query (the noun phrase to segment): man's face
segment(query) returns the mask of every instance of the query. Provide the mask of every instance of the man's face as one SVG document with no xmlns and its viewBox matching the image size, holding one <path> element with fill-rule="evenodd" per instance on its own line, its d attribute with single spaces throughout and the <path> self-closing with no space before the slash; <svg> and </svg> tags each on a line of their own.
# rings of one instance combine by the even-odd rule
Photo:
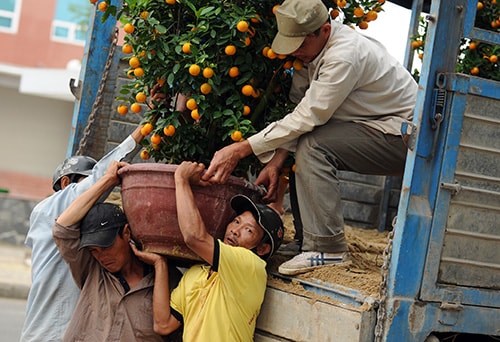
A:
<svg viewBox="0 0 500 342">
<path fill-rule="evenodd" d="M 327 41 L 330 33 L 330 28 L 331 28 L 329 24 L 324 24 L 320 29 L 317 35 L 313 33 L 308 34 L 300 47 L 291 54 L 293 56 L 301 60 L 305 63 L 309 63 L 315 59 L 319 54 L 321 52 Z"/>
<path fill-rule="evenodd" d="M 237 246 L 252 249 L 259 245 L 264 236 L 264 232 L 250 211 L 245 211 L 234 219 L 227 227 L 224 239 L 224 243 L 233 246 Z"/>
<path fill-rule="evenodd" d="M 119 272 L 123 267 L 129 260 L 131 255 L 130 252 L 130 247 L 127 240 L 122 236 L 118 234 L 113 244 L 109 247 L 105 248 L 94 246 L 86 247 L 92 255 L 99 263 L 103 268 L 112 273 Z"/>
</svg>

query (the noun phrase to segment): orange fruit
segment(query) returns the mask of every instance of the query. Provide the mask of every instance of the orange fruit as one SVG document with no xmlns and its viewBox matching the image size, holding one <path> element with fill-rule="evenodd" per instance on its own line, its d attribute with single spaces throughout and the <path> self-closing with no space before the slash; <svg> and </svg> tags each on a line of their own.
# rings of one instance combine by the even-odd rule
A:
<svg viewBox="0 0 500 342">
<path fill-rule="evenodd" d="M 142 103 L 146 102 L 147 97 L 145 93 L 141 92 L 138 92 L 135 97 L 136 101 L 140 103 Z"/>
<path fill-rule="evenodd" d="M 126 33 L 129 34 L 133 33 L 135 29 L 135 28 L 132 24 L 128 23 L 126 23 L 123 28 Z"/>
<path fill-rule="evenodd" d="M 129 61 L 129 63 L 130 67 L 134 68 L 134 69 L 140 66 L 140 62 L 138 58 L 136 57 L 131 57 Z"/>
<path fill-rule="evenodd" d="M 423 58 L 423 53 L 419 53 L 418 56 L 418 58 L 422 60 Z"/>
<path fill-rule="evenodd" d="M 170 5 L 174 5 L 176 2 L 176 0 L 166 0 L 165 2 Z"/>
<path fill-rule="evenodd" d="M 225 54 L 231 56 L 235 54 L 236 52 L 236 47 L 233 45 L 228 45 L 227 47 L 226 45 L 224 52 L 225 50 Z"/>
<path fill-rule="evenodd" d="M 412 41 L 411 44 L 411 48 L 414 49 L 418 49 L 416 48 L 420 47 L 420 45 L 418 41 Z"/>
<path fill-rule="evenodd" d="M 244 104 L 243 111 L 243 115 L 245 116 L 250 114 L 251 112 L 251 108 L 249 106 L 245 105 Z"/>
<path fill-rule="evenodd" d="M 478 67 L 474 67 L 470 70 L 470 74 L 473 75 L 478 75 L 480 70 L 479 69 Z"/>
<path fill-rule="evenodd" d="M 127 77 L 131 79 L 135 78 L 134 77 L 134 69 L 131 69 L 127 71 Z"/>
<path fill-rule="evenodd" d="M 140 113 L 142 109 L 139 103 L 133 103 L 130 107 L 131 111 L 135 113 Z"/>
<path fill-rule="evenodd" d="M 237 130 L 236 130 L 231 133 L 231 139 L 236 142 L 238 142 L 242 140 L 242 135 L 241 131 Z"/>
<path fill-rule="evenodd" d="M 158 77 L 157 82 L 160 86 L 161 87 L 164 85 L 166 80 L 163 78 L 159 78 Z"/>
<path fill-rule="evenodd" d="M 128 54 L 132 53 L 133 49 L 132 45 L 126 43 L 124 44 L 123 44 L 122 48 L 122 52 L 126 54 Z"/>
<path fill-rule="evenodd" d="M 229 69 L 228 73 L 231 78 L 237 77 L 239 74 L 239 68 L 235 66 L 234 66 Z"/>
<path fill-rule="evenodd" d="M 353 13 L 355 17 L 360 18 L 364 16 L 364 12 L 363 8 L 359 7 L 358 7 L 354 9 Z"/>
<path fill-rule="evenodd" d="M 477 5 L 477 10 L 482 10 L 484 8 L 484 4 L 482 2 L 478 2 Z"/>
<path fill-rule="evenodd" d="M 337 18 L 340 14 L 340 11 L 336 9 L 332 9 L 334 10 L 331 10 L 330 15 L 332 19 L 333 19 Z"/>
<path fill-rule="evenodd" d="M 470 50 L 475 50 L 477 48 L 478 44 L 475 42 L 470 42 L 469 47 Z"/>
<path fill-rule="evenodd" d="M 267 56 L 269 59 L 273 59 L 277 58 L 277 54 L 271 49 L 273 48 L 269 48 L 267 52 Z"/>
<path fill-rule="evenodd" d="M 492 55 L 489 57 L 489 61 L 492 63 L 497 63 L 498 59 L 498 56 L 494 55 Z"/>
<path fill-rule="evenodd" d="M 364 21 L 361 21 L 358 25 L 359 28 L 364 30 L 365 29 L 369 28 L 368 27 L 368 22 Z"/>
<path fill-rule="evenodd" d="M 291 168 L 291 171 L 295 173 L 296 171 L 296 164 L 294 163 Z"/>
<path fill-rule="evenodd" d="M 144 69 L 140 67 L 138 67 L 134 69 L 134 75 L 137 77 L 142 77 L 144 74 Z"/>
<path fill-rule="evenodd" d="M 149 13 L 148 11 L 142 11 L 140 15 L 140 18 L 145 19 L 148 17 Z"/>
<path fill-rule="evenodd" d="M 239 32 L 247 32 L 249 27 L 249 23 L 243 20 L 242 20 L 237 23 L 236 27 Z"/>
<path fill-rule="evenodd" d="M 148 122 L 144 124 L 141 129 L 141 133 L 143 136 L 147 136 L 148 135 L 152 132 L 154 128 L 152 124 Z"/>
<path fill-rule="evenodd" d="M 290 69 L 291 67 L 292 69 L 293 63 L 291 60 L 288 60 L 283 64 L 283 68 L 286 70 Z"/>
<path fill-rule="evenodd" d="M 276 14 L 277 9 L 280 7 L 280 4 L 277 4 L 273 6 L 272 11 L 272 12 L 275 16 Z"/>
<path fill-rule="evenodd" d="M 203 83 L 200 87 L 200 89 L 201 93 L 205 95 L 209 94 L 212 90 L 212 86 L 208 83 Z"/>
<path fill-rule="evenodd" d="M 157 145 L 161 143 L 161 136 L 158 134 L 156 133 L 151 136 L 151 140 L 150 138 L 152 144 Z"/>
<path fill-rule="evenodd" d="M 193 109 L 191 112 L 191 117 L 196 121 L 200 120 L 201 116 L 200 117 L 198 109 Z"/>
<path fill-rule="evenodd" d="M 185 43 L 184 43 L 182 47 L 182 51 L 186 54 L 190 54 L 191 52 L 191 43 L 187 42 Z"/>
<path fill-rule="evenodd" d="M 376 11 L 372 10 L 370 10 L 367 14 L 366 13 L 365 20 L 369 22 L 372 21 L 376 20 L 378 17 L 378 15 Z"/>
<path fill-rule="evenodd" d="M 176 130 L 175 127 L 176 126 L 171 125 L 167 125 L 169 126 L 164 127 L 163 131 L 166 136 L 172 136 L 174 135 Z"/>
<path fill-rule="evenodd" d="M 214 70 L 212 68 L 208 67 L 206 67 L 205 69 L 204 67 L 202 74 L 205 78 L 209 79 L 209 78 L 213 77 L 214 73 Z"/>
<path fill-rule="evenodd" d="M 271 48 L 269 46 L 265 46 L 262 50 L 262 53 L 264 57 L 267 57 L 268 52 Z"/>
<path fill-rule="evenodd" d="M 121 115 L 126 115 L 128 112 L 128 107 L 125 105 L 119 105 L 117 109 L 117 112 Z"/>
<path fill-rule="evenodd" d="M 102 12 L 105 12 L 108 7 L 108 4 L 104 1 L 103 1 L 98 4 L 98 10 Z"/>
<path fill-rule="evenodd" d="M 195 99 L 191 98 L 186 101 L 186 108 L 190 110 L 193 110 L 198 108 L 197 103 Z"/>
<path fill-rule="evenodd" d="M 251 40 L 250 37 L 247 36 L 244 41 L 245 46 L 249 46 L 251 44 Z"/>
<path fill-rule="evenodd" d="M 256 13 L 250 20 L 251 22 L 256 24 L 261 22 L 261 20 L 260 15 Z"/>
<path fill-rule="evenodd" d="M 303 61 L 299 59 L 296 59 L 294 60 L 292 65 L 293 65 L 294 70 L 300 71 L 303 67 Z"/>
<path fill-rule="evenodd" d="M 91 4 L 93 4 L 97 3 L 98 0 L 89 0 Z"/>
<path fill-rule="evenodd" d="M 258 88 L 257 90 L 254 90 L 251 95 L 254 98 L 259 98 L 261 96 L 261 92 Z"/>
<path fill-rule="evenodd" d="M 241 93 L 246 96 L 252 96 L 252 95 L 254 92 L 254 88 L 250 85 L 246 84 L 248 85 L 244 85 L 241 90 Z"/>
<path fill-rule="evenodd" d="M 346 7 L 347 3 L 347 1 L 345 0 L 337 0 L 337 5 L 339 8 L 343 8 Z"/>
<path fill-rule="evenodd" d="M 196 64 L 192 64 L 189 68 L 189 73 L 193 76 L 195 76 L 199 75 L 199 74 L 201 70 L 200 66 L 199 66 Z"/>
<path fill-rule="evenodd" d="M 144 160 L 148 160 L 149 158 L 149 151 L 147 149 L 143 149 L 140 154 L 140 158 Z"/>
</svg>

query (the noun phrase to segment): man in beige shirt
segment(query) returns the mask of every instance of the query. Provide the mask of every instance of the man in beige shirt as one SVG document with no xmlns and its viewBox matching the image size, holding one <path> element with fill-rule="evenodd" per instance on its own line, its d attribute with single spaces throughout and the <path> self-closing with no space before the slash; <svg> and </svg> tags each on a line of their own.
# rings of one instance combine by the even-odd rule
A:
<svg viewBox="0 0 500 342">
<path fill-rule="evenodd" d="M 416 97 L 417 85 L 408 71 L 393 58 L 379 42 L 364 36 L 347 26 L 334 21 L 330 23 L 328 10 L 320 0 L 286 0 L 276 12 L 278 31 L 271 48 L 278 54 L 288 54 L 303 61 L 306 67 L 294 71 L 290 100 L 297 102 L 296 108 L 282 119 L 272 123 L 258 133 L 241 142 L 232 144 L 216 152 L 203 179 L 214 183 L 225 183 L 239 160 L 253 153 L 266 165 L 257 178 L 256 183 L 265 185 L 268 190 L 266 200 L 275 202 L 280 170 L 290 151 L 295 153 L 297 198 L 303 229 L 302 253 L 278 267 L 280 273 L 291 275 L 305 272 L 329 264 L 350 262 L 345 235 L 337 170 L 346 170 L 366 174 L 403 175 L 407 149 L 400 131 L 402 123 L 411 123 Z"/>
</svg>

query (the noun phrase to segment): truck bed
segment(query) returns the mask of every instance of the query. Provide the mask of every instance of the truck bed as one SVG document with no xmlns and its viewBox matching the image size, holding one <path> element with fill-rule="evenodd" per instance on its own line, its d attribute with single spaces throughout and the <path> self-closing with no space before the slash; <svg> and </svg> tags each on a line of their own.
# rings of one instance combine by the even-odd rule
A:
<svg viewBox="0 0 500 342">
<path fill-rule="evenodd" d="M 269 278 L 266 296 L 257 324 L 255 341 L 369 341 L 373 340 L 381 279 L 382 253 L 387 244 L 387 232 L 380 233 L 375 229 L 363 229 L 346 226 L 345 230 L 353 263 L 348 266 L 329 266 L 300 275 L 289 277 L 280 275 L 277 271 L 278 265 L 290 258 L 278 255 L 274 256 L 268 263 Z M 286 238 L 293 235 L 293 227 L 289 222 L 289 218 L 285 217 Z"/>
</svg>

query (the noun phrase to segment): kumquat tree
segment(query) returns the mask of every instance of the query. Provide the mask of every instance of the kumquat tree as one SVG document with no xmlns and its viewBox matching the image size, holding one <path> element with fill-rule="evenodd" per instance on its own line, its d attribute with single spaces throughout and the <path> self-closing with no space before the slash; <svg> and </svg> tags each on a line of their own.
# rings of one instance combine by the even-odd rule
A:
<svg viewBox="0 0 500 342">
<path fill-rule="evenodd" d="M 132 80 L 121 89 L 119 113 L 125 114 L 129 111 L 143 115 L 143 133 L 147 136 L 141 156 L 145 159 L 152 158 L 156 161 L 176 164 L 184 160 L 190 160 L 209 163 L 215 151 L 230 143 L 244 139 L 290 112 L 294 108 L 287 98 L 293 72 L 303 67 L 302 62 L 289 56 L 276 54 L 270 47 L 277 30 L 275 12 L 281 3 L 270 0 L 124 0 L 122 8 L 118 9 L 110 4 L 110 0 L 105 0 L 96 4 L 103 13 L 103 20 L 118 19 L 125 33 L 122 49 L 129 64 L 127 74 Z M 383 0 L 324 0 L 333 18 L 366 30 L 370 21 L 377 19 L 377 13 L 382 10 Z M 235 175 L 244 177 L 258 170 L 259 164 L 253 156 L 239 162 Z M 152 91 L 157 89 L 166 96 L 166 101 L 150 101 Z"/>
<path fill-rule="evenodd" d="M 500 53 L 500 46 L 493 45 L 467 39 L 464 39 L 460 48 L 460 53 L 457 60 L 456 72 L 493 80 L 500 81 L 500 67 L 498 61 Z M 500 32 L 500 4 L 495 0 L 484 0 L 478 2 L 475 23 L 476 27 L 489 31 Z M 425 46 L 425 38 L 427 30 L 427 24 L 423 18 L 421 18 L 419 28 L 420 33 L 412 38 L 411 46 L 415 51 L 420 59 L 423 59 Z"/>
</svg>

